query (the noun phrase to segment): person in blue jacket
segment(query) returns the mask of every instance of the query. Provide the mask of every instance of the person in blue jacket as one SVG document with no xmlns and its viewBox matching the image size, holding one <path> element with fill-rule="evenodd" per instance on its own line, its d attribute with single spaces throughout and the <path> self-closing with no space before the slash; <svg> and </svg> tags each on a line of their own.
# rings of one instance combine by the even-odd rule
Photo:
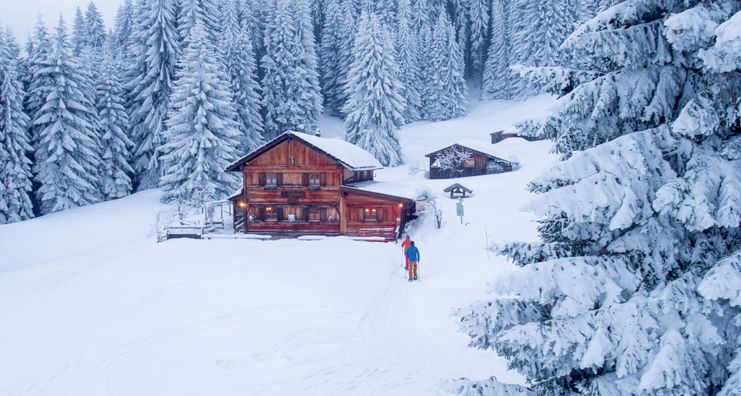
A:
<svg viewBox="0 0 741 396">
<path fill-rule="evenodd" d="M 414 241 L 411 241 L 410 246 L 406 250 L 406 256 L 409 262 L 408 271 L 408 281 L 417 280 L 418 276 L 417 269 L 418 263 L 420 259 L 420 253 L 416 246 Z"/>
</svg>

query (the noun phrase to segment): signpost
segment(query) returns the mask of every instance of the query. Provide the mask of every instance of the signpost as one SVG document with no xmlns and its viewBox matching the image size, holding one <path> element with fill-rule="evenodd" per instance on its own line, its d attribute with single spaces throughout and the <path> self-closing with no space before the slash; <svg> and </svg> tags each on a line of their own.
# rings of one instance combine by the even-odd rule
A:
<svg viewBox="0 0 741 396">
<path fill-rule="evenodd" d="M 464 209 L 462 200 L 460 197 L 456 205 L 456 207 L 457 216 L 459 216 L 461 221 L 461 224 L 463 224 Z"/>
</svg>

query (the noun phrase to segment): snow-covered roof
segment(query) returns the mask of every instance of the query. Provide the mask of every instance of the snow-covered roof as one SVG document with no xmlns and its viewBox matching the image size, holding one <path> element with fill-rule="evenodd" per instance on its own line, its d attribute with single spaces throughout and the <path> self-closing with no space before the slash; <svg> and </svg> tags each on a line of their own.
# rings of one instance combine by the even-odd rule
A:
<svg viewBox="0 0 741 396">
<path fill-rule="evenodd" d="M 469 139 L 465 139 L 453 143 L 444 147 L 439 148 L 430 154 L 433 154 L 455 145 L 465 147 L 489 156 L 505 160 L 510 162 L 517 163 L 517 160 L 511 155 L 495 148 L 492 144 L 485 143 L 480 141 Z"/>
<path fill-rule="evenodd" d="M 292 131 L 287 131 L 279 136 L 248 154 L 228 167 L 227 170 L 238 170 L 239 165 L 243 164 L 262 152 L 265 151 L 286 138 L 290 136 L 294 137 L 306 143 L 338 161 L 345 167 L 351 170 L 371 170 L 382 169 L 383 167 L 375 157 L 367 151 L 351 143 L 340 139 L 320 137 L 305 133 Z"/>
<path fill-rule="evenodd" d="M 407 199 L 414 200 L 420 195 L 419 189 L 418 188 L 407 183 L 384 182 L 368 181 L 342 186 L 345 187 L 349 187 L 356 190 L 365 191 L 373 193 L 388 195 Z"/>
</svg>

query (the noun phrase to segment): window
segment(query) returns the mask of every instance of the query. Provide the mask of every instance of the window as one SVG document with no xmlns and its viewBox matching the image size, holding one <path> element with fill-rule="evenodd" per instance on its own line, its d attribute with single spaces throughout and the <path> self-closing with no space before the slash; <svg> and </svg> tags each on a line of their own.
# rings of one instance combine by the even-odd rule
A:
<svg viewBox="0 0 741 396">
<path fill-rule="evenodd" d="M 264 220 L 269 221 L 278 221 L 281 217 L 279 212 L 280 212 L 279 208 L 275 208 L 271 206 L 268 206 L 264 208 Z"/>
<path fill-rule="evenodd" d="M 265 179 L 265 184 L 263 184 L 267 187 L 276 187 L 278 184 L 278 174 L 276 173 L 267 173 Z"/>
<path fill-rule="evenodd" d="M 464 160 L 464 168 L 474 168 L 475 166 L 475 160 L 473 157 L 469 157 Z"/>
<path fill-rule="evenodd" d="M 379 221 L 379 210 L 376 208 L 364 208 L 362 212 L 362 217 L 363 221 L 368 222 L 375 222 Z"/>
<path fill-rule="evenodd" d="M 321 174 L 309 174 L 308 179 L 308 186 L 311 188 L 318 188 L 320 187 L 322 183 L 322 179 Z"/>
<path fill-rule="evenodd" d="M 308 221 L 311 222 L 320 222 L 321 220 L 321 212 L 320 208 L 309 208 L 308 213 Z"/>
</svg>

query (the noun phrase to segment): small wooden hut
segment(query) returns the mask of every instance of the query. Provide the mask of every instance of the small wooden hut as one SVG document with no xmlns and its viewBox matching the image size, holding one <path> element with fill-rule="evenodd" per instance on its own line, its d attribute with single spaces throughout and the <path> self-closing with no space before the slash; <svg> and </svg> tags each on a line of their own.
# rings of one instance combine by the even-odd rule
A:
<svg viewBox="0 0 741 396">
<path fill-rule="evenodd" d="M 434 179 L 443 179 L 509 172 L 517 167 L 518 163 L 503 153 L 498 152 L 488 144 L 476 141 L 466 140 L 442 148 L 426 155 L 430 161 L 429 178 Z"/>
</svg>

